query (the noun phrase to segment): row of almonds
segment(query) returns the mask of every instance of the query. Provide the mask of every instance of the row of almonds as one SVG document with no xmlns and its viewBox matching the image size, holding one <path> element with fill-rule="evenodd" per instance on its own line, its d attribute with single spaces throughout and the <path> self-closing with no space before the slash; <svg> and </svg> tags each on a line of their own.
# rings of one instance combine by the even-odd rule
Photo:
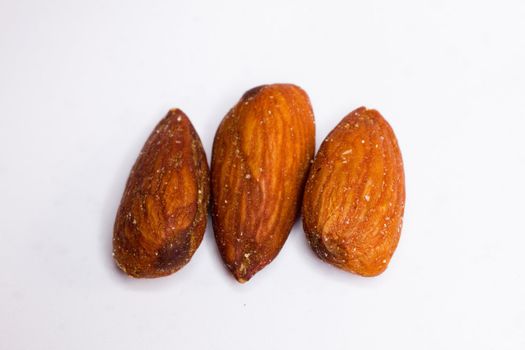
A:
<svg viewBox="0 0 525 350">
<path fill-rule="evenodd" d="M 215 135 L 210 171 L 200 139 L 187 116 L 179 109 L 173 109 L 159 123 L 149 137 L 130 173 L 115 221 L 113 237 L 113 255 L 118 266 L 132 277 L 158 277 L 172 274 L 187 264 L 203 239 L 210 203 L 215 238 L 224 263 L 239 282 L 245 282 L 271 262 L 281 250 L 298 215 L 302 211 L 304 231 L 311 247 L 319 258 L 339 268 L 364 276 L 376 276 L 385 270 L 399 241 L 404 209 L 405 193 L 403 161 L 396 138 L 390 126 L 377 111 L 361 107 L 348 114 L 327 136 L 315 157 L 315 128 L 314 115 L 307 94 L 299 87 L 287 83 L 260 86 L 247 91 L 223 119 Z"/>
</svg>

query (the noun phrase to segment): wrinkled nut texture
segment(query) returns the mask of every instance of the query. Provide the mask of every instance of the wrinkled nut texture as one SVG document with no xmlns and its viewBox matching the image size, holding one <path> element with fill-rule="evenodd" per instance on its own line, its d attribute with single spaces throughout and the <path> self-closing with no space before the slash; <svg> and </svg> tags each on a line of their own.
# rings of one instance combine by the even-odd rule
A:
<svg viewBox="0 0 525 350">
<path fill-rule="evenodd" d="M 378 112 L 362 107 L 352 112 L 342 120 L 323 142 L 311 168 L 305 189 L 303 204 L 303 222 L 308 241 L 316 254 L 323 260 L 342 269 L 364 276 L 374 276 L 384 272 L 399 241 L 405 202 L 405 190 L 403 162 L 396 138 L 390 126 Z"/>
<path fill-rule="evenodd" d="M 274 259 L 284 244 L 297 216 L 304 183 L 315 149 L 315 130 L 313 113 L 308 97 L 304 91 L 297 86 L 285 84 L 276 84 L 257 87 L 245 93 L 241 99 L 227 114 L 218 128 L 214 142 L 212 160 L 212 218 L 215 235 L 219 250 L 225 263 L 239 282 L 245 282 Z"/>
<path fill-rule="evenodd" d="M 188 262 L 198 247 L 202 240 L 206 225 L 209 200 L 209 171 L 204 151 L 199 138 L 187 116 L 181 110 L 175 109 L 170 111 L 166 117 L 160 121 L 148 139 L 131 171 L 117 215 L 114 227 L 113 246 L 114 259 L 119 267 L 131 277 L 159 277 L 174 273 Z"/>
</svg>

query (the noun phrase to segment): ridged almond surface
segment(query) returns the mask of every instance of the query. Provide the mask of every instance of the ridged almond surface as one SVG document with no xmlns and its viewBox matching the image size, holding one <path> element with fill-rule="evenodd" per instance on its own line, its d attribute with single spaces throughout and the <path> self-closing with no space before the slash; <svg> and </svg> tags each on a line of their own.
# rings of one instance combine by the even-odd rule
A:
<svg viewBox="0 0 525 350">
<path fill-rule="evenodd" d="M 297 86 L 285 84 L 276 84 L 257 87 L 246 92 L 238 103 L 227 114 L 218 128 L 214 142 L 212 160 L 212 216 L 215 235 L 219 250 L 225 263 L 239 282 L 245 282 L 274 259 L 284 244 L 297 216 L 306 175 L 315 151 L 314 115 L 307 94 Z"/>
<path fill-rule="evenodd" d="M 181 110 L 175 109 L 170 111 L 166 117 L 160 121 L 148 139 L 131 171 L 117 215 L 114 227 L 113 246 L 114 258 L 118 266 L 125 272 L 134 277 L 159 277 L 174 273 L 188 262 L 202 241 L 207 221 L 207 210 L 209 202 L 209 171 L 204 151 L 199 138 L 190 121 Z"/>
<path fill-rule="evenodd" d="M 362 107 L 352 112 L 342 120 L 323 142 L 310 171 L 303 200 L 303 222 L 308 241 L 316 254 L 323 260 L 342 269 L 364 276 L 374 276 L 384 272 L 399 241 L 405 202 L 405 188 L 403 162 L 397 140 L 391 127 L 377 111 Z"/>
</svg>

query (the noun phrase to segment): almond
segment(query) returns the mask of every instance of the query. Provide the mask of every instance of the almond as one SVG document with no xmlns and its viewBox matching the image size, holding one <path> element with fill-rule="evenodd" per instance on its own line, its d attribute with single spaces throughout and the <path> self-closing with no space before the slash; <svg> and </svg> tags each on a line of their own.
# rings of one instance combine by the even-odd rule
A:
<svg viewBox="0 0 525 350">
<path fill-rule="evenodd" d="M 218 247 L 225 264 L 240 283 L 247 281 L 276 257 L 285 242 L 297 216 L 300 205 L 300 200 L 307 172 L 315 150 L 315 130 L 313 113 L 307 94 L 299 87 L 287 84 L 276 84 L 257 87 L 246 92 L 225 117 L 219 127 L 214 140 L 212 159 L 212 214 L 213 226 Z"/>
<path fill-rule="evenodd" d="M 202 241 L 207 221 L 207 210 L 209 202 L 209 171 L 206 158 L 200 139 L 186 115 L 178 108 L 169 112 L 165 118 L 161 120 L 149 137 L 131 171 L 115 221 L 113 241 L 113 255 L 118 266 L 129 275 L 135 277 L 158 277 L 171 274 L 183 267 L 190 259 Z"/>
<path fill-rule="evenodd" d="M 384 272 L 397 246 L 400 236 L 405 200 L 405 188 L 403 163 L 397 140 L 391 127 L 377 111 L 362 107 L 348 114 L 328 136 L 322 144 L 310 171 L 303 200 L 303 223 L 307 238 L 314 252 L 323 260 L 339 268 L 364 276 L 374 276 Z"/>
</svg>

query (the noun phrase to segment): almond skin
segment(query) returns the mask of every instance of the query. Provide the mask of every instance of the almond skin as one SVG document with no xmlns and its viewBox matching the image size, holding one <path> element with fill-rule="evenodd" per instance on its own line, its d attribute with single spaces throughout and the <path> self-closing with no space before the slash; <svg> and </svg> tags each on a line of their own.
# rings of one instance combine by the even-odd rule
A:
<svg viewBox="0 0 525 350">
<path fill-rule="evenodd" d="M 239 282 L 245 282 L 275 258 L 285 242 L 297 216 L 306 175 L 315 152 L 315 130 L 313 113 L 307 94 L 299 87 L 287 84 L 276 84 L 257 87 L 246 92 L 225 117 L 219 127 L 215 137 L 212 158 L 212 214 L 213 226 L 218 247 L 225 264 Z"/>
<path fill-rule="evenodd" d="M 209 171 L 206 158 L 200 139 L 186 115 L 178 108 L 169 112 L 165 118 L 160 121 L 149 137 L 132 169 L 118 210 L 114 227 L 113 244 L 113 255 L 118 266 L 130 276 L 140 278 L 150 278 L 168 275 L 177 271 L 188 262 L 202 241 L 207 221 L 207 210 L 209 202 Z"/>
<path fill-rule="evenodd" d="M 405 185 L 403 163 L 397 140 L 391 127 L 377 111 L 362 107 L 348 114 L 328 136 L 322 144 L 310 171 L 303 198 L 303 223 L 307 238 L 313 250 L 319 258 L 339 268 L 364 276 L 374 276 L 384 272 L 397 246 L 400 237 L 405 201 Z"/>
</svg>

